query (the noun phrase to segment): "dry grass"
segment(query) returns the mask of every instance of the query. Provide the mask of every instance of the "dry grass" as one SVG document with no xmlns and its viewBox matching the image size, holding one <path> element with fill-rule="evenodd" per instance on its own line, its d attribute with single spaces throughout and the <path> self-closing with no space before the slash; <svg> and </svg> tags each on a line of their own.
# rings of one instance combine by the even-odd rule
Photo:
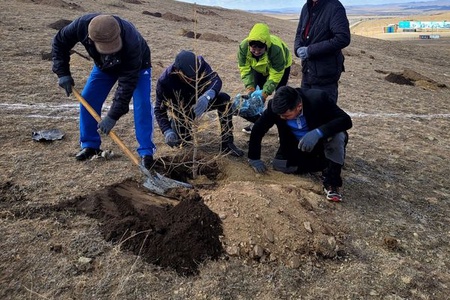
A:
<svg viewBox="0 0 450 300">
<path fill-rule="evenodd" d="M 222 174 L 213 184 L 198 187 L 198 191 L 210 209 L 222 217 L 224 233 L 223 242 L 225 248 L 239 251 L 220 260 L 201 264 L 199 276 L 185 277 L 143 262 L 139 257 L 105 241 L 99 230 L 98 220 L 70 210 L 58 210 L 53 206 L 66 200 L 88 195 L 129 179 L 141 181 L 140 172 L 119 152 L 112 161 L 96 160 L 83 163 L 76 162 L 73 157 L 78 150 L 78 110 L 74 99 L 65 97 L 51 71 L 51 61 L 42 60 L 42 54 L 50 51 L 51 39 L 57 31 L 47 26 L 61 19 L 72 19 L 88 11 L 103 11 L 118 14 L 132 21 L 148 41 L 152 49 L 153 89 L 157 78 L 183 47 L 204 55 L 224 80 L 224 90 L 233 96 L 244 89 L 237 70 L 236 54 L 238 42 L 244 38 L 255 22 L 266 21 L 274 33 L 293 46 L 296 22 L 219 8 L 197 7 L 181 2 L 149 0 L 136 4 L 120 1 L 73 1 L 72 8 L 63 7 L 60 1 L 0 1 L 1 21 L 0 141 L 3 149 L 0 155 L 0 299 L 345 299 L 444 299 L 448 297 L 450 236 L 450 199 L 448 161 L 450 155 L 449 118 L 450 54 L 448 44 L 425 44 L 414 41 L 394 42 L 352 35 L 352 44 L 345 50 L 346 70 L 340 81 L 339 105 L 351 114 L 355 126 L 351 129 L 344 176 L 344 202 L 337 205 L 325 201 L 319 182 L 312 176 L 286 176 L 273 171 L 264 176 L 256 176 L 244 159 L 226 158 L 220 162 Z M 399 85 L 385 80 L 387 74 L 410 74 L 408 68 L 436 84 Z M 63 140 L 50 143 L 38 143 L 31 140 L 31 131 L 58 127 L 66 133 Z M 82 88 L 92 63 L 74 53 L 71 66 L 77 87 Z M 118 121 L 117 132 L 127 145 L 136 147 L 131 112 Z M 268 164 L 277 148 L 276 130 L 271 130 L 264 140 L 263 158 Z M 216 34 L 228 38 L 218 41 L 189 39 L 179 33 L 187 31 Z M 164 144 L 162 134 L 156 129 L 157 156 L 170 156 L 179 153 Z M 236 144 L 247 150 L 248 136 L 239 131 L 247 123 L 235 117 Z M 170 20 L 146 15 L 143 11 L 170 13 L 187 19 L 198 18 L 198 22 Z M 334 259 L 324 258 L 322 246 L 335 239 Z M 104 138 L 102 147 L 120 152 L 109 139 Z M 254 256 L 255 245 L 261 247 L 265 255 L 259 258 Z M 289 85 L 298 86 L 301 78 L 297 75 L 290 78 Z M 211 137 L 214 133 L 214 114 L 204 122 L 211 121 Z M 92 263 L 84 264 L 82 257 L 92 259 Z M 213 154 L 218 152 L 218 146 L 209 148 Z"/>
</svg>

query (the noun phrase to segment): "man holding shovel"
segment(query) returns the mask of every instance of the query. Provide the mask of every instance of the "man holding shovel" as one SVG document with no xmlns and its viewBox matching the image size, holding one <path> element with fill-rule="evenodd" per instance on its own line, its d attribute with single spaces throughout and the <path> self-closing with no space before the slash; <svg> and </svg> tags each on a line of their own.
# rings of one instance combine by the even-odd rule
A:
<svg viewBox="0 0 450 300">
<path fill-rule="evenodd" d="M 151 91 L 151 56 L 148 44 L 134 26 L 130 22 L 115 16 L 95 13 L 81 16 L 59 31 L 53 39 L 52 48 L 53 72 L 58 75 L 58 84 L 63 87 L 68 97 L 72 92 L 72 87 L 74 83 L 70 70 L 70 50 L 79 42 L 83 45 L 94 62 L 93 68 L 81 94 L 100 116 L 102 107 L 113 86 L 117 81 L 117 87 L 112 104 L 106 116 L 98 123 L 84 106 L 80 104 L 80 142 L 82 150 L 74 157 L 80 161 L 84 161 L 100 153 L 101 138 L 99 133 L 109 134 L 119 118 L 129 111 L 129 104 L 133 96 L 134 117 L 136 138 L 139 144 L 137 151 L 145 168 L 150 169 L 154 164 L 153 155 L 156 150 L 153 140 L 153 127 L 152 106 L 150 97 Z"/>
</svg>

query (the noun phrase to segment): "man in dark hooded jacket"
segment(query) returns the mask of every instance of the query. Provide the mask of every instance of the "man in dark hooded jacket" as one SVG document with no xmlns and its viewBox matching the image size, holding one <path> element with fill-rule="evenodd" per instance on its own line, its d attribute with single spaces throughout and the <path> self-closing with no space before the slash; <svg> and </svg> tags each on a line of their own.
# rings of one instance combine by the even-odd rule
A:
<svg viewBox="0 0 450 300">
<path fill-rule="evenodd" d="M 98 123 L 81 104 L 80 107 L 80 142 L 82 150 L 76 155 L 76 159 L 82 161 L 100 153 L 101 138 L 98 131 L 105 134 L 109 133 L 121 116 L 128 112 L 131 99 L 133 97 L 135 132 L 139 147 L 137 151 L 142 158 L 143 165 L 147 168 L 151 168 L 153 164 L 153 155 L 156 150 L 153 140 L 153 124 L 151 98 L 151 60 L 149 47 L 144 39 L 133 25 L 129 22 L 116 16 L 95 13 L 81 16 L 59 31 L 53 39 L 52 48 L 53 72 L 57 74 L 59 86 L 63 87 L 68 97 L 72 92 L 73 80 L 70 69 L 70 50 L 79 42 L 84 46 L 89 55 L 94 61 L 94 65 L 81 94 L 97 113 L 101 116 L 101 109 L 110 91 L 117 81 L 117 87 L 112 104 L 106 116 Z"/>
<path fill-rule="evenodd" d="M 302 77 L 301 88 L 309 88 L 320 89 L 328 93 L 329 97 L 336 103 L 338 98 L 338 84 L 341 74 L 344 70 L 344 58 L 342 50 L 350 44 L 351 35 L 345 9 L 341 3 L 337 0 L 308 0 L 303 7 L 300 16 L 294 44 L 294 48 L 296 56 L 301 58 L 302 70 Z"/>
<path fill-rule="evenodd" d="M 177 147 L 183 144 L 189 144 L 192 139 L 192 128 L 193 122 L 204 114 L 207 110 L 217 110 L 221 129 L 221 144 L 220 151 L 225 154 L 229 154 L 238 157 L 243 156 L 245 153 L 234 144 L 231 102 L 230 96 L 227 93 L 221 92 L 222 85 L 222 81 L 217 72 L 213 71 L 211 67 L 202 56 L 198 56 L 190 51 L 182 50 L 176 57 L 174 63 L 166 68 L 158 80 L 156 88 L 155 116 L 158 124 L 161 130 L 164 135 L 166 144 L 172 147 Z"/>
</svg>

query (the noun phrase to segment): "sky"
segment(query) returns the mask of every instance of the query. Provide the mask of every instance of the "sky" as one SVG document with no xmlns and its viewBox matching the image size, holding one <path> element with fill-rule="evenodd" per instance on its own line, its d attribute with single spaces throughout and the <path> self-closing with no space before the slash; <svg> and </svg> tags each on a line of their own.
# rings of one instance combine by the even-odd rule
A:
<svg viewBox="0 0 450 300">
<path fill-rule="evenodd" d="M 279 0 L 260 0 L 256 1 L 248 0 L 176 0 L 182 2 L 195 3 L 200 5 L 215 6 L 232 9 L 251 10 L 259 10 L 281 8 L 286 8 L 301 7 L 307 0 L 282 0 L 282 7 Z M 391 3 L 423 2 L 429 2 L 434 0 L 373 0 L 369 1 L 353 0 L 340 0 L 344 6 L 367 4 L 375 5 Z M 255 5 L 256 2 L 259 5 Z"/>
</svg>

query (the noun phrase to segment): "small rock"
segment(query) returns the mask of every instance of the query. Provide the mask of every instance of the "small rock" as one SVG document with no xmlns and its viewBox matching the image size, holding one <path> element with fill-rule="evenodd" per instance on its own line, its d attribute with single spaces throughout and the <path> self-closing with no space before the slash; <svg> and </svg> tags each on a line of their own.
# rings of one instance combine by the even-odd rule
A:
<svg viewBox="0 0 450 300">
<path fill-rule="evenodd" d="M 274 238 L 274 233 L 270 230 L 265 230 L 264 234 L 266 238 L 269 242 L 273 243 L 275 239 Z"/>
<path fill-rule="evenodd" d="M 320 235 L 314 239 L 314 248 L 317 254 L 321 255 L 326 258 L 334 258 L 336 255 L 336 241 L 334 237 L 332 236 Z"/>
<path fill-rule="evenodd" d="M 58 244 L 56 245 L 51 245 L 50 247 L 50 251 L 57 253 L 61 253 L 62 251 L 62 245 Z"/>
<path fill-rule="evenodd" d="M 311 233 L 313 232 L 311 227 L 311 223 L 309 222 L 304 222 L 304 226 L 306 230 L 310 233 Z"/>
<path fill-rule="evenodd" d="M 239 254 L 239 247 L 237 246 L 229 246 L 231 247 L 227 247 L 226 252 L 229 254 L 227 255 L 234 256 L 238 256 Z"/>
<path fill-rule="evenodd" d="M 262 257 L 264 253 L 264 249 L 260 246 L 259 245 L 255 245 L 253 249 L 253 253 L 255 258 L 260 258 Z"/>
<path fill-rule="evenodd" d="M 401 276 L 401 281 L 402 279 L 403 283 L 408 284 L 410 284 L 412 280 L 412 278 L 408 276 L 403 276 L 402 278 Z"/>
<path fill-rule="evenodd" d="M 395 250 L 393 251 L 400 249 L 398 240 L 392 237 L 385 237 L 383 241 L 385 246 L 390 250 Z"/>
<path fill-rule="evenodd" d="M 93 259 L 91 258 L 85 257 L 81 257 L 78 259 L 78 263 L 76 265 L 77 273 L 89 272 L 93 270 L 93 263 L 92 265 Z"/>
<path fill-rule="evenodd" d="M 289 267 L 293 269 L 298 269 L 300 266 L 300 260 L 298 256 L 296 256 L 292 257 L 289 261 Z"/>
<path fill-rule="evenodd" d="M 78 260 L 79 263 L 82 264 L 88 264 L 92 262 L 93 260 L 92 258 L 84 257 L 80 257 Z"/>
</svg>

